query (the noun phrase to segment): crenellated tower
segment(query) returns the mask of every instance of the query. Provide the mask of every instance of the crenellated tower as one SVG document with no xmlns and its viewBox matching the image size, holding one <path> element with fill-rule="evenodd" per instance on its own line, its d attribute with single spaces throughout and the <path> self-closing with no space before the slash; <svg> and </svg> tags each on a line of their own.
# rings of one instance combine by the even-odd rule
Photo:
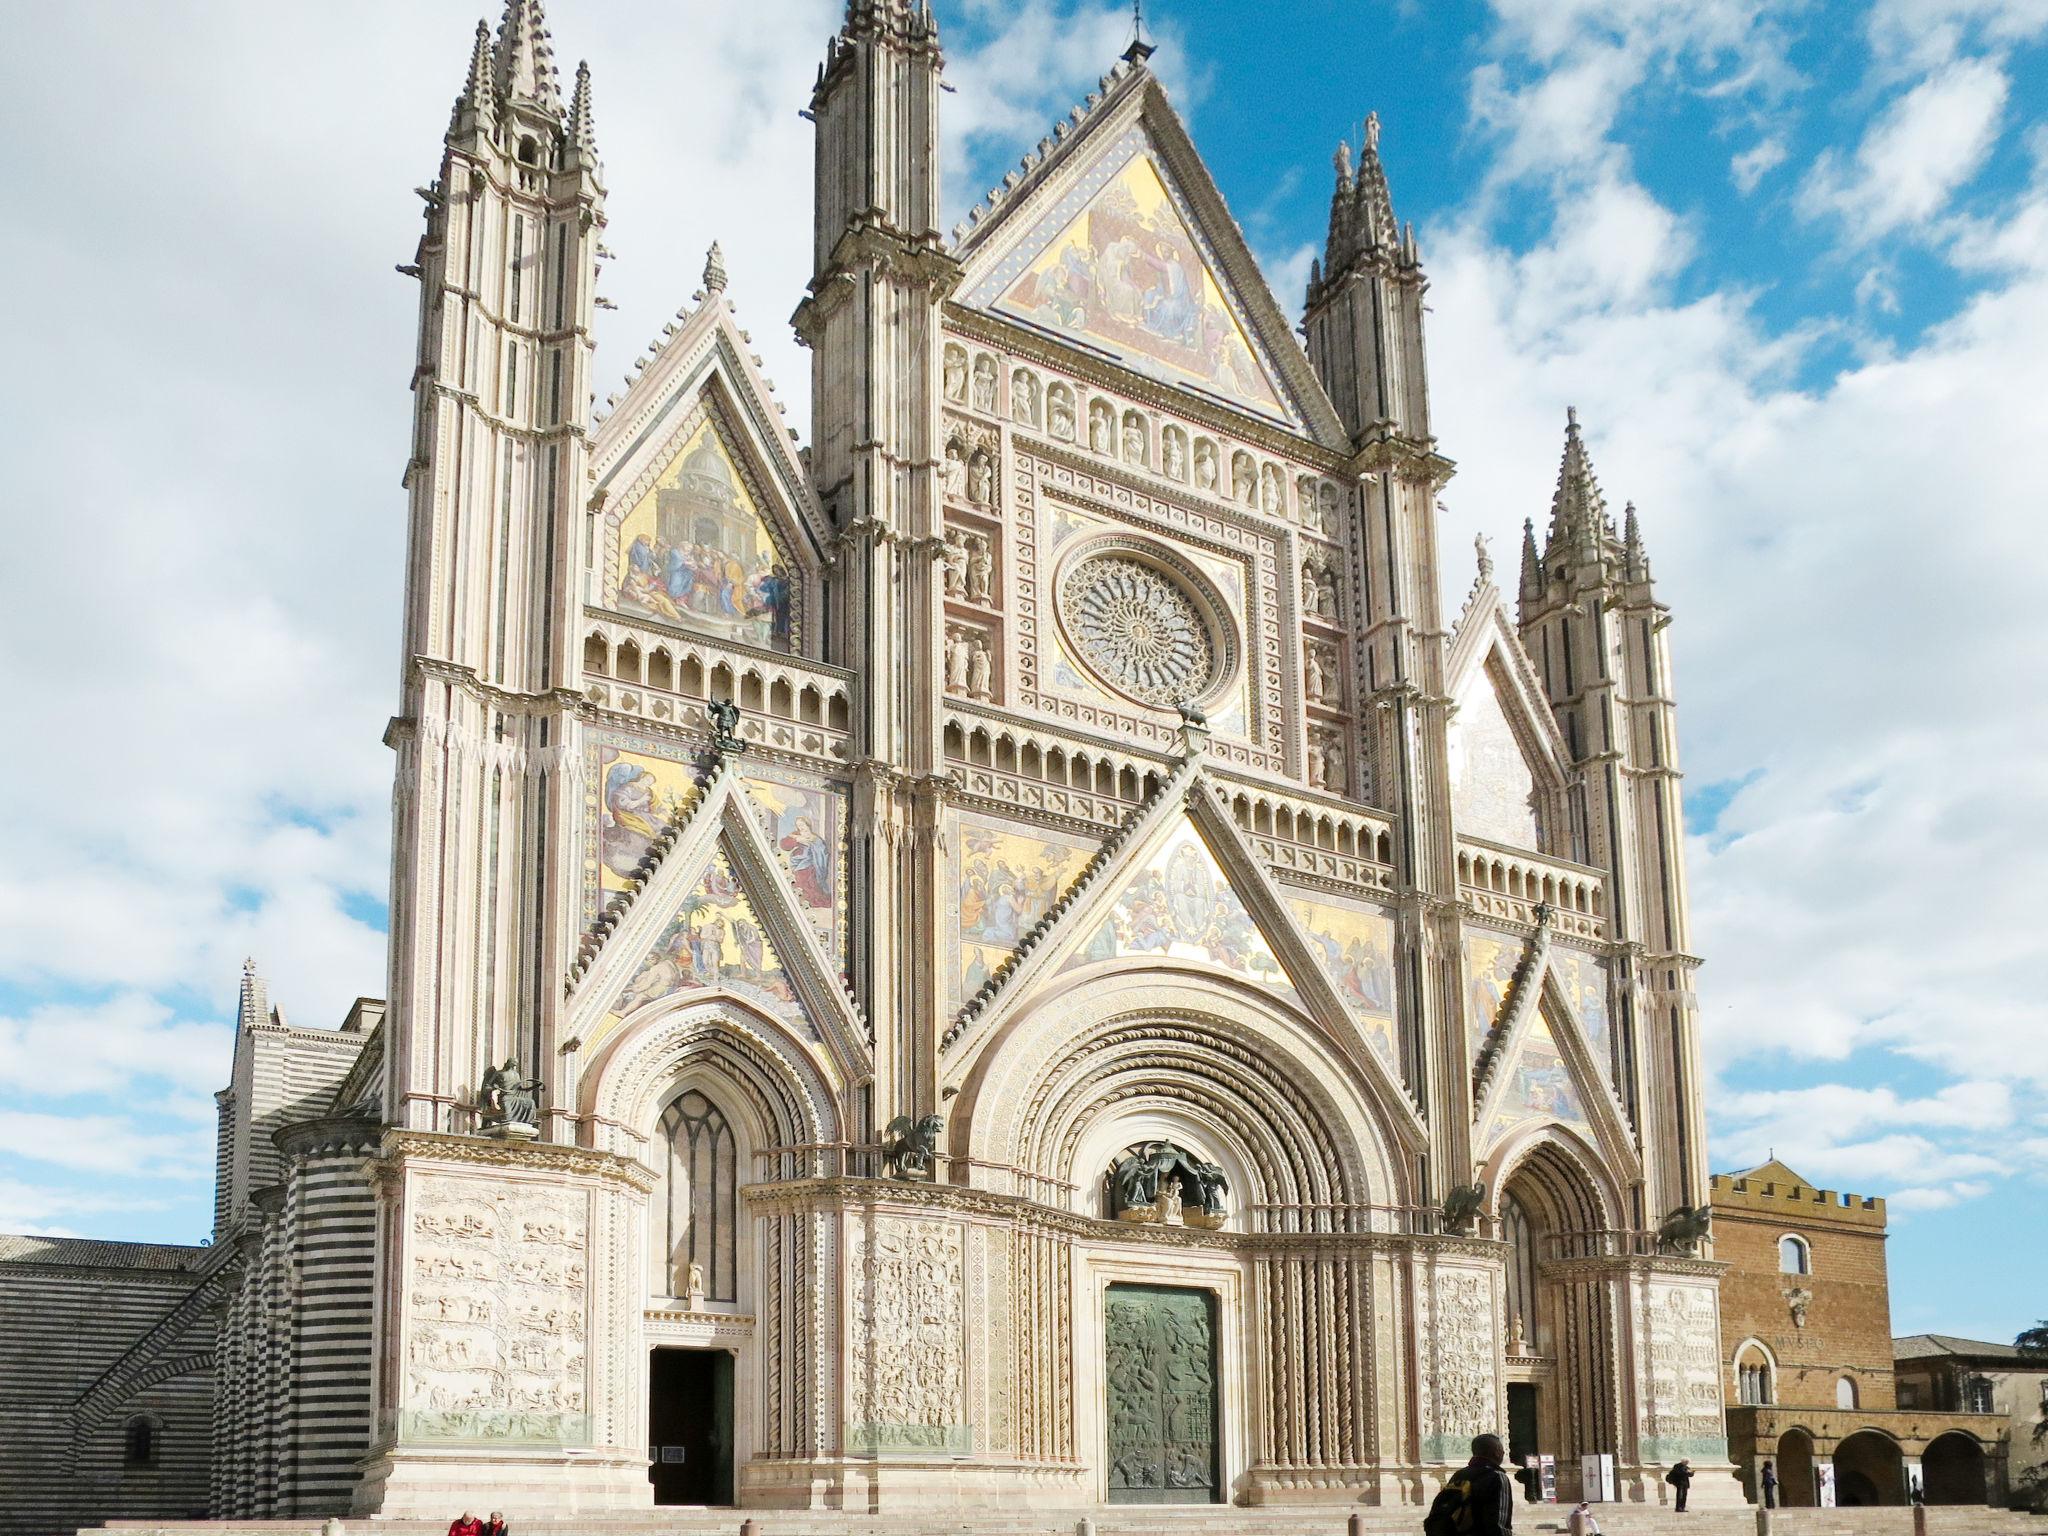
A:
<svg viewBox="0 0 2048 1536">
<path fill-rule="evenodd" d="M 434 182 L 423 189 L 426 225 L 416 259 L 420 304 L 412 454 L 403 477 L 409 493 L 408 575 L 399 710 L 387 738 L 398 754 L 391 914 L 389 1104 L 398 1125 L 419 1130 L 456 1130 L 486 1066 L 512 1056 L 545 1074 L 553 1057 L 552 1026 L 570 946 L 573 840 L 581 793 L 576 776 L 577 609 L 596 242 L 603 223 L 604 186 L 592 129 L 589 72 L 580 66 L 565 107 L 539 0 L 510 0 L 494 40 L 481 21 Z"/>
<path fill-rule="evenodd" d="M 1572 840 L 1578 857 L 1608 872 L 1619 969 L 1620 1087 L 1646 1152 L 1643 1220 L 1653 1225 L 1672 1207 L 1705 1201 L 1707 1190 L 1694 972 L 1699 962 L 1690 950 L 1675 714 L 1668 640 L 1669 610 L 1658 600 L 1636 509 L 1629 504 L 1618 533 L 1595 475 L 1575 409 L 1568 412 L 1565 443 L 1548 527 L 1539 553 L 1533 523 L 1524 528 L 1519 628 L 1562 730 L 1575 771 Z"/>
<path fill-rule="evenodd" d="M 812 479 L 837 538 L 827 658 L 864 678 L 855 725 L 851 866 L 855 897 L 851 980 L 879 1041 L 872 1109 L 876 1121 L 930 1107 L 940 1006 L 931 950 L 909 943 L 916 900 L 937 897 L 943 610 L 936 559 L 944 544 L 939 495 L 940 307 L 959 279 L 941 232 L 938 116 L 943 60 L 936 23 L 925 0 L 851 0 L 818 74 L 809 111 L 816 126 L 815 272 L 792 322 L 812 354 Z"/>
<path fill-rule="evenodd" d="M 1358 747 L 1377 753 L 1376 776 L 1397 819 L 1410 1070 L 1432 1112 L 1431 1185 L 1438 1193 L 1468 1182 L 1472 1163 L 1471 1106 L 1461 972 L 1458 896 L 1446 748 L 1445 636 L 1436 541 L 1436 495 L 1452 472 L 1430 432 L 1422 301 L 1427 286 L 1412 228 L 1403 229 L 1395 218 L 1374 115 L 1367 119 L 1361 156 L 1354 170 L 1349 144 L 1339 144 L 1325 253 L 1311 268 L 1304 329 L 1309 360 L 1354 442 L 1361 514 L 1352 536 L 1363 621 L 1354 640 L 1373 722 Z"/>
</svg>

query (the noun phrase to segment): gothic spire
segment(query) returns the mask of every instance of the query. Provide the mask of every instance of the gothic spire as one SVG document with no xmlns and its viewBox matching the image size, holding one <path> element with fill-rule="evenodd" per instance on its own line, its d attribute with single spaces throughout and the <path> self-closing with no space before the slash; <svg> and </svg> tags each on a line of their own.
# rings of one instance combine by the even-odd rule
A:
<svg viewBox="0 0 2048 1536">
<path fill-rule="evenodd" d="M 568 135 L 571 148 L 594 164 L 597 159 L 591 101 L 590 72 L 586 61 L 578 61 L 569 112 Z"/>
<path fill-rule="evenodd" d="M 1597 550 L 1609 526 L 1605 503 L 1584 444 L 1575 407 L 1568 407 L 1566 438 L 1544 551 L 1546 558 L 1555 550 L 1582 547 Z"/>
<path fill-rule="evenodd" d="M 1623 540 L 1625 575 L 1629 580 L 1647 580 L 1649 576 L 1649 564 L 1641 533 L 1637 511 L 1632 501 L 1625 506 Z"/>
<path fill-rule="evenodd" d="M 1395 249 L 1401 244 L 1399 227 L 1393 213 L 1390 190 L 1378 149 L 1380 128 L 1376 112 L 1368 116 L 1365 127 L 1364 143 L 1354 190 L 1355 204 L 1354 220 L 1357 232 L 1367 249 Z"/>
<path fill-rule="evenodd" d="M 464 86 L 456 101 L 451 132 L 460 127 L 466 114 L 471 114 L 476 125 L 488 132 L 495 122 L 496 92 L 493 75 L 490 29 L 486 21 L 479 18 Z"/>
<path fill-rule="evenodd" d="M 1332 275 L 1341 271 L 1356 255 L 1355 227 L 1353 218 L 1354 182 L 1350 144 L 1341 140 L 1333 157 L 1335 180 L 1331 201 L 1324 267 Z"/>
<path fill-rule="evenodd" d="M 1542 578 L 1539 554 L 1533 528 L 1533 519 L 1525 519 L 1522 542 L 1519 592 L 1522 603 L 1527 606 L 1542 595 Z"/>
<path fill-rule="evenodd" d="M 561 104 L 551 45 L 540 0 L 507 0 L 494 51 L 495 82 L 501 107 L 524 101 L 549 114 L 560 114 Z"/>
<path fill-rule="evenodd" d="M 267 1026 L 272 1020 L 266 980 L 257 972 L 256 963 L 252 957 L 245 960 L 240 985 L 238 1003 L 238 1029 L 244 1030 Z"/>
</svg>

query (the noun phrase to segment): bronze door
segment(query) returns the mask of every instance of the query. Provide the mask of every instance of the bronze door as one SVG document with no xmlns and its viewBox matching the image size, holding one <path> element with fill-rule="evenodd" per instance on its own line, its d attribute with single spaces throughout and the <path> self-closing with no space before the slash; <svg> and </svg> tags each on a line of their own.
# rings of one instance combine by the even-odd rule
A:
<svg viewBox="0 0 2048 1536">
<path fill-rule="evenodd" d="M 1105 1324 L 1105 1372 L 1107 1391 L 1109 1498 L 1111 1503 L 1210 1503 L 1219 1501 L 1214 1298 L 1207 1290 L 1119 1285 L 1108 1289 Z"/>
</svg>

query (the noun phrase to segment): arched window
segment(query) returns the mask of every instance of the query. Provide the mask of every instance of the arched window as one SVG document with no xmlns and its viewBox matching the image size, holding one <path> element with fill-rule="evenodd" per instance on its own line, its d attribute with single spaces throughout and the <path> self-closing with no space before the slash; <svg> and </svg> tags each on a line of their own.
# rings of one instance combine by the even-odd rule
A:
<svg viewBox="0 0 2048 1536">
<path fill-rule="evenodd" d="M 1779 1257 L 1781 1273 L 1798 1275 L 1807 1275 L 1811 1273 L 1811 1258 L 1809 1244 L 1802 1238 L 1795 1235 L 1786 1235 L 1779 1240 Z"/>
<path fill-rule="evenodd" d="M 659 1137 L 667 1145 L 653 1231 L 659 1244 L 655 1281 L 662 1294 L 689 1297 L 692 1265 L 700 1266 L 705 1300 L 737 1302 L 736 1232 L 737 1151 L 731 1127 L 722 1111 L 702 1093 L 693 1089 L 679 1096 L 661 1116 Z"/>
<path fill-rule="evenodd" d="M 1856 1382 L 1850 1376 L 1839 1377 L 1836 1383 L 1836 1405 L 1838 1409 L 1854 1410 L 1859 1406 L 1859 1395 Z"/>
<path fill-rule="evenodd" d="M 1745 1346 L 1737 1356 L 1738 1402 L 1743 1405 L 1767 1405 L 1773 1401 L 1772 1371 L 1768 1357 L 1755 1345 Z"/>
<path fill-rule="evenodd" d="M 1509 1245 L 1506 1288 L 1510 1330 L 1519 1320 L 1521 1336 L 1540 1354 L 1539 1336 L 1542 1319 L 1539 1315 L 1539 1294 L 1536 1278 L 1537 1250 L 1535 1228 L 1527 1209 L 1513 1194 L 1504 1194 L 1501 1204 L 1502 1237 Z"/>
<path fill-rule="evenodd" d="M 146 1415 L 137 1415 L 128 1420 L 124 1429 L 124 1464 L 129 1468 L 148 1468 L 156 1464 L 159 1449 L 157 1426 L 154 1420 Z"/>
</svg>

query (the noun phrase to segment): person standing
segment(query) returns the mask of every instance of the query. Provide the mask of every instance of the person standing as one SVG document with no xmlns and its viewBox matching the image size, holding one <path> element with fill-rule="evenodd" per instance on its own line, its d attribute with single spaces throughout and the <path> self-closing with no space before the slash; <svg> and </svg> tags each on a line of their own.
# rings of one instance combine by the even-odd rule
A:
<svg viewBox="0 0 2048 1536">
<path fill-rule="evenodd" d="M 1504 1442 L 1499 1435 L 1483 1434 L 1472 1440 L 1470 1462 L 1450 1476 L 1432 1504 L 1424 1526 L 1425 1536 L 1511 1536 L 1514 1509 L 1511 1485 L 1501 1470 L 1507 1456 Z"/>
<path fill-rule="evenodd" d="M 1761 1475 L 1762 1500 L 1765 1508 L 1777 1508 L 1778 1479 L 1773 1461 L 1767 1458 L 1763 1463 Z"/>
<path fill-rule="evenodd" d="M 1675 1507 L 1676 1512 L 1686 1512 L 1687 1502 L 1690 1485 L 1693 1479 L 1693 1473 L 1688 1460 L 1682 1459 L 1667 1473 L 1666 1481 L 1676 1490 Z"/>
</svg>

